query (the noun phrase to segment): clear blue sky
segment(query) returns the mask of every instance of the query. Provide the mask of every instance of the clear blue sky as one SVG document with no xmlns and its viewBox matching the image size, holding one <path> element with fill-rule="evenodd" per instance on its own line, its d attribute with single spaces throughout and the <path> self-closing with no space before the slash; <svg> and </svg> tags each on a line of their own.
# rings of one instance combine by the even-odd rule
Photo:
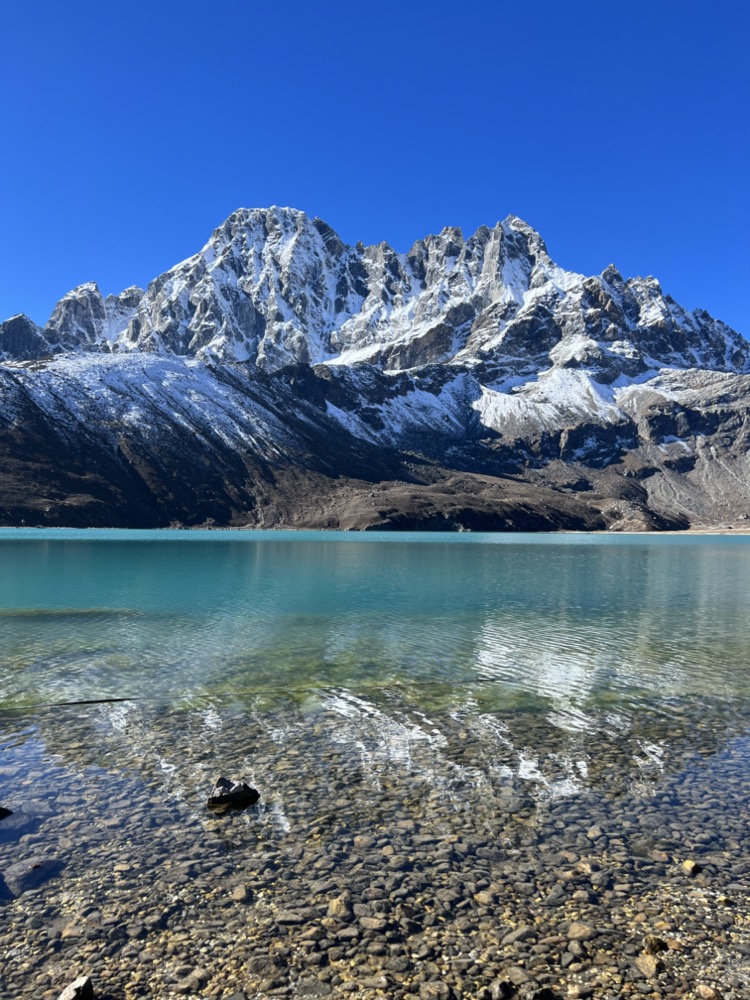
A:
<svg viewBox="0 0 750 1000">
<path fill-rule="evenodd" d="M 750 7 L 745 0 L 629 0 L 621 5 L 600 0 L 348 2 L 148 0 L 0 0 L 0 87 L 2 114 L 0 169 L 0 319 L 22 310 L 44 323 L 58 297 L 82 281 L 96 280 L 105 293 L 146 282 L 201 247 L 214 227 L 238 206 L 290 205 L 325 218 L 347 242 L 387 240 L 399 250 L 446 225 L 460 225 L 466 234 L 513 213 L 537 227 L 561 266 L 597 274 L 612 260 L 625 276 L 654 273 L 667 291 L 689 308 L 703 307 L 749 336 L 750 110 Z"/>
</svg>

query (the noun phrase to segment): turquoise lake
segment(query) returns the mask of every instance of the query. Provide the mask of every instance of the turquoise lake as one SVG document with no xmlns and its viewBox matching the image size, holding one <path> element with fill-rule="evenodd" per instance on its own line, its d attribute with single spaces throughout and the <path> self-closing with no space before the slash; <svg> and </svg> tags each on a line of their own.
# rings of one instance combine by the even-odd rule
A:
<svg viewBox="0 0 750 1000">
<path fill-rule="evenodd" d="M 348 534 L 305 532 L 143 532 L 0 530 L 0 805 L 14 813 L 0 820 L 0 956 L 21 995 L 41 1000 L 57 994 L 60 969 L 93 968 L 98 983 L 115 998 L 209 995 L 412 996 L 426 977 L 445 976 L 455 996 L 480 998 L 511 963 L 534 983 L 602 998 L 625 996 L 640 973 L 630 960 L 644 948 L 644 934 L 681 934 L 679 961 L 665 959 L 659 995 L 671 995 L 686 968 L 734 993 L 750 954 L 750 829 L 747 788 L 750 769 L 750 536 Z M 253 783 L 261 802 L 244 811 L 217 817 L 205 805 L 218 774 Z M 11 899 L 2 874 L 41 855 L 56 866 L 44 888 Z M 584 921 L 597 941 L 564 950 L 569 922 Z M 185 976 L 193 966 L 206 974 L 191 986 Z"/>
<path fill-rule="evenodd" d="M 670 698 L 706 694 L 731 700 L 747 696 L 750 636 L 750 538 L 541 535 L 347 535 L 324 533 L 152 532 L 0 531 L 0 709 L 114 698 L 189 704 L 205 698 L 224 702 L 338 690 L 379 698 L 393 688 L 417 708 L 455 709 L 474 699 L 492 710 L 530 701 L 586 726 L 586 713 L 609 705 L 633 713 L 641 702 L 668 706 Z"/>
</svg>

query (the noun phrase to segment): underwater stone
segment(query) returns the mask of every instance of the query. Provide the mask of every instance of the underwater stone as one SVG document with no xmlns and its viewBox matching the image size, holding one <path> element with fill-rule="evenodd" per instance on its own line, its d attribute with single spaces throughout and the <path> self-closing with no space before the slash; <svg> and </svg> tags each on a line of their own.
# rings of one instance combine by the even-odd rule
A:
<svg viewBox="0 0 750 1000">
<path fill-rule="evenodd" d="M 37 856 L 24 861 L 18 862 L 8 867 L 1 873 L 8 889 L 13 896 L 17 897 L 30 890 L 36 888 L 50 878 L 58 874 L 63 869 L 63 864 L 58 859 Z"/>
<path fill-rule="evenodd" d="M 23 807 L 15 811 L 0 806 L 0 844 L 18 840 L 25 834 L 35 832 L 39 825 L 39 818 L 30 814 Z"/>
<path fill-rule="evenodd" d="M 259 792 L 244 782 L 234 782 L 220 775 L 216 781 L 207 801 L 208 808 L 215 812 L 222 813 L 231 810 L 242 810 L 255 803 L 259 800 L 260 796 Z"/>
<path fill-rule="evenodd" d="M 59 1000 L 94 1000 L 95 995 L 91 978 L 87 976 L 81 976 L 63 990 L 58 999 Z"/>
<path fill-rule="evenodd" d="M 683 871 L 690 877 L 693 877 L 701 872 L 702 868 L 698 863 L 691 859 L 683 861 L 682 866 Z"/>
</svg>

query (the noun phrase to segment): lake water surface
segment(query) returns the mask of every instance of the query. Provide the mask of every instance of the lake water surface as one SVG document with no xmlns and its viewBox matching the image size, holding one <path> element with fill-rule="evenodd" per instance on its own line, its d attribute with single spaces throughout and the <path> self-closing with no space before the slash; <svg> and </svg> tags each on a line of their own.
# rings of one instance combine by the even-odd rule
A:
<svg viewBox="0 0 750 1000">
<path fill-rule="evenodd" d="M 509 975 L 516 989 L 591 989 L 604 998 L 677 988 L 678 967 L 739 997 L 745 989 L 747 930 L 739 900 L 748 890 L 748 786 L 750 703 L 750 538 L 668 536 L 340 534 L 308 532 L 156 532 L 4 530 L 0 532 L 0 805 L 14 810 L 17 835 L 0 820 L 0 868 L 40 855 L 61 866 L 41 888 L 7 901 L 5 941 L 21 996 L 57 996 L 68 969 L 86 966 L 114 996 L 350 995 L 429 996 L 475 996 Z M 205 797 L 218 773 L 247 778 L 262 792 L 259 806 L 220 818 L 205 810 Z M 666 956 L 650 981 L 638 964 L 647 933 L 658 936 Z M 576 921 L 592 929 L 574 948 L 567 938 Z M 212 967 L 225 947 L 234 957 L 218 976 Z"/>
</svg>

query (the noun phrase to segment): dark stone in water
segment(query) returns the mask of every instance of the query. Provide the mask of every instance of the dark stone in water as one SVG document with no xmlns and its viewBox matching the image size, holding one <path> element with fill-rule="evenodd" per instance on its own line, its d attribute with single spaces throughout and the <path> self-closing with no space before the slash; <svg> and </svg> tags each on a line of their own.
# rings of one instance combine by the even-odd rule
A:
<svg viewBox="0 0 750 1000">
<path fill-rule="evenodd" d="M 13 815 L 13 811 L 1 806 L 0 807 L 0 821 L 8 817 Z"/>
<path fill-rule="evenodd" d="M 256 803 L 260 797 L 259 792 L 244 782 L 234 782 L 220 775 L 216 782 L 207 801 L 208 808 L 215 812 L 222 814 L 230 810 L 242 810 Z"/>
</svg>

